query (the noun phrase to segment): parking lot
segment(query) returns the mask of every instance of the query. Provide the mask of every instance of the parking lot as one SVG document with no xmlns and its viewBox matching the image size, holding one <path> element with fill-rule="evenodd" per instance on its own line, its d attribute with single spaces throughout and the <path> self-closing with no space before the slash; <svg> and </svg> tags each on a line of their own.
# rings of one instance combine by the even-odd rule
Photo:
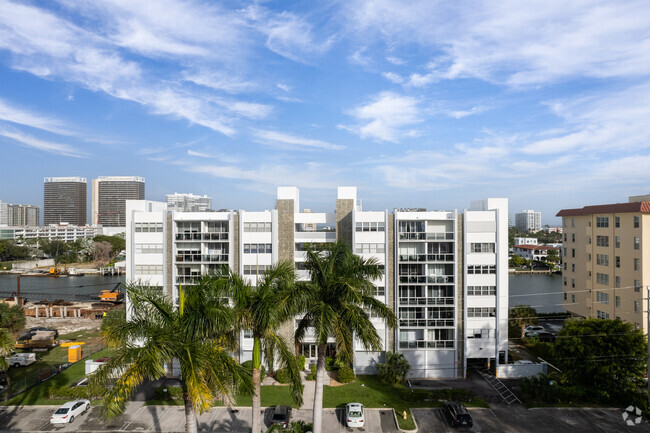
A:
<svg viewBox="0 0 650 433">
<path fill-rule="evenodd" d="M 41 432 L 45 431 L 72 432 L 185 432 L 184 410 L 182 406 L 144 406 L 139 403 L 130 403 L 124 414 L 118 418 L 108 421 L 99 418 L 100 407 L 93 407 L 87 412 L 75 419 L 72 424 L 50 425 L 49 418 L 58 406 L 0 407 L 0 431 L 25 432 Z M 366 426 L 362 428 L 346 428 L 343 423 L 344 409 L 326 409 L 323 413 L 323 432 L 330 433 L 370 432 L 375 433 L 397 433 L 393 412 L 390 410 L 366 409 Z M 251 408 L 242 408 L 233 410 L 226 408 L 215 408 L 199 416 L 198 427 L 201 432 L 248 432 L 250 427 Z M 312 410 L 294 410 L 292 419 L 311 422 Z M 268 423 L 270 411 L 266 411 L 265 423 Z"/>
<path fill-rule="evenodd" d="M 419 433 L 449 433 L 459 431 L 490 433 L 517 433 L 521 432 L 540 433 L 575 432 L 596 433 L 625 432 L 635 433 L 650 432 L 650 424 L 646 423 L 628 427 L 622 419 L 622 410 L 614 409 L 543 408 L 535 409 L 527 409 L 521 406 L 511 406 L 500 405 L 489 409 L 469 408 L 474 424 L 472 428 L 457 429 L 450 427 L 442 409 L 412 409 L 413 413 L 419 428 Z"/>
</svg>

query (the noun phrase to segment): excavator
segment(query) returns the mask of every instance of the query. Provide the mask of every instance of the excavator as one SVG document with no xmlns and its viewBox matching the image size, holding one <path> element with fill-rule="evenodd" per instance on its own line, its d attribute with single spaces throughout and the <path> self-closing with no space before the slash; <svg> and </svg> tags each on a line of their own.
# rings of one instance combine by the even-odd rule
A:
<svg viewBox="0 0 650 433">
<path fill-rule="evenodd" d="M 111 290 L 102 290 L 99 295 L 100 301 L 105 302 L 119 303 L 123 302 L 124 295 L 121 289 L 120 282 Z"/>
</svg>

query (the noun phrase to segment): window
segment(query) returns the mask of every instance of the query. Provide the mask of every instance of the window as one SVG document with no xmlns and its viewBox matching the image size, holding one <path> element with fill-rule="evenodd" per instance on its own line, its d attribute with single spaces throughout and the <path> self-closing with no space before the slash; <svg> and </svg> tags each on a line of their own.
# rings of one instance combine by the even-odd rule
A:
<svg viewBox="0 0 650 433">
<path fill-rule="evenodd" d="M 635 292 L 640 292 L 641 285 L 639 280 L 634 280 L 634 288 Z"/>
<path fill-rule="evenodd" d="M 572 257 L 575 257 L 575 248 L 573 248 L 572 251 Z"/>
<path fill-rule="evenodd" d="M 574 288 L 575 288 L 575 279 L 571 279 L 571 287 Z"/>
<path fill-rule="evenodd" d="M 609 294 L 598 291 L 597 292 L 597 302 L 604 304 L 609 304 Z"/>
<path fill-rule="evenodd" d="M 467 309 L 468 315 L 468 317 L 495 317 L 495 308 L 493 307 L 470 307 Z"/>
<path fill-rule="evenodd" d="M 575 218 L 572 217 L 571 222 L 571 227 L 575 227 Z"/>
<path fill-rule="evenodd" d="M 135 274 L 144 275 L 155 275 L 162 274 L 163 272 L 163 265 L 135 265 Z"/>
<path fill-rule="evenodd" d="M 245 329 L 243 332 L 243 338 L 253 338 L 253 331 L 248 329 Z"/>
<path fill-rule="evenodd" d="M 641 308 L 640 301 L 634 301 L 634 311 L 635 313 L 639 313 L 641 312 Z"/>
<path fill-rule="evenodd" d="M 564 241 L 567 241 L 567 238 L 568 234 L 566 233 L 564 233 L 563 236 Z"/>
<path fill-rule="evenodd" d="M 620 268 L 620 256 L 616 256 L 616 268 Z"/>
<path fill-rule="evenodd" d="M 572 294 L 572 303 L 575 303 L 575 294 Z"/>
<path fill-rule="evenodd" d="M 566 258 L 567 254 L 567 248 L 563 248 L 564 252 L 564 255 Z"/>
<path fill-rule="evenodd" d="M 571 272 L 575 272 L 575 264 L 572 263 L 571 266 Z"/>
<path fill-rule="evenodd" d="M 468 286 L 467 290 L 468 292 L 468 296 L 494 296 L 496 293 L 496 287 L 494 286 Z"/>
<path fill-rule="evenodd" d="M 640 226 L 640 217 L 638 216 L 634 216 L 634 223 L 633 227 L 635 228 L 639 228 Z"/>
<path fill-rule="evenodd" d="M 602 319 L 609 319 L 609 314 L 598 310 L 597 313 L 597 318 Z"/>
<path fill-rule="evenodd" d="M 493 243 L 471 243 L 470 246 L 470 252 L 475 253 L 494 253 L 495 251 L 495 244 Z"/>
<path fill-rule="evenodd" d="M 615 285 L 616 283 L 615 287 L 617 288 L 620 288 L 621 287 L 621 283 L 620 276 L 616 276 L 615 279 Z"/>
<path fill-rule="evenodd" d="M 269 222 L 244 222 L 244 232 L 271 232 L 271 223 Z"/>
<path fill-rule="evenodd" d="M 609 260 L 608 255 L 604 254 L 597 254 L 597 265 L 605 266 L 609 266 Z"/>
<path fill-rule="evenodd" d="M 567 279 L 565 276 L 563 280 L 563 285 L 566 286 L 567 286 Z"/>
<path fill-rule="evenodd" d="M 257 254 L 272 253 L 272 244 L 244 244 L 244 253 Z"/>
<path fill-rule="evenodd" d="M 567 294 L 566 291 L 563 295 L 563 298 L 566 302 L 567 298 Z"/>
<path fill-rule="evenodd" d="M 621 217 L 617 216 L 615 218 L 615 226 L 616 228 L 620 228 L 620 218 Z"/>
<path fill-rule="evenodd" d="M 597 236 L 597 246 L 602 247 L 608 247 L 609 245 L 609 240 L 608 236 Z"/>
<path fill-rule="evenodd" d="M 588 261 L 591 262 L 592 258 L 592 256 L 590 252 L 588 255 Z"/>
<path fill-rule="evenodd" d="M 494 265 L 471 265 L 467 267 L 467 273 L 470 274 L 496 274 L 496 266 Z"/>
<path fill-rule="evenodd" d="M 244 265 L 243 268 L 244 268 L 243 273 L 245 275 L 262 275 L 267 269 L 271 267 L 270 265 Z"/>
<path fill-rule="evenodd" d="M 616 248 L 620 248 L 620 236 L 616 236 L 615 241 L 615 246 Z"/>
<path fill-rule="evenodd" d="M 163 245 L 161 244 L 135 244 L 135 253 L 138 254 L 162 254 L 163 252 Z"/>
<path fill-rule="evenodd" d="M 615 299 L 615 304 L 616 308 L 620 308 L 621 306 L 621 300 L 620 296 L 616 296 Z"/>
<path fill-rule="evenodd" d="M 140 223 L 135 223 L 135 232 L 162 232 L 163 230 L 163 223 L 161 222 L 142 222 Z"/>
<path fill-rule="evenodd" d="M 564 262 L 563 267 L 564 267 L 564 271 L 568 270 L 567 269 L 567 264 L 568 263 Z"/>
<path fill-rule="evenodd" d="M 639 250 L 640 248 L 640 238 L 638 237 L 634 237 L 634 248 L 635 250 Z"/>
<path fill-rule="evenodd" d="M 356 231 L 359 232 L 363 231 L 368 232 L 377 232 L 377 231 L 381 232 L 385 231 L 385 223 L 383 222 L 357 222 L 356 225 Z"/>
<path fill-rule="evenodd" d="M 567 227 L 567 222 L 566 218 L 563 218 L 563 226 L 566 227 Z"/>
<path fill-rule="evenodd" d="M 576 242 L 576 238 L 575 233 L 572 233 L 571 235 L 572 239 L 571 241 L 575 243 Z"/>
<path fill-rule="evenodd" d="M 640 270 L 640 259 L 638 258 L 634 258 L 634 270 L 636 271 Z"/>
<path fill-rule="evenodd" d="M 607 228 L 609 225 L 609 218 L 607 217 L 596 217 L 596 227 L 603 228 Z"/>
<path fill-rule="evenodd" d="M 359 254 L 368 253 L 385 253 L 385 244 L 381 243 L 357 243 L 355 246 L 355 253 Z"/>
<path fill-rule="evenodd" d="M 385 296 L 385 287 L 383 286 L 375 286 L 374 291 L 374 296 Z"/>
<path fill-rule="evenodd" d="M 609 284 L 609 275 L 607 274 L 597 273 L 597 282 L 598 284 L 607 285 Z"/>
</svg>

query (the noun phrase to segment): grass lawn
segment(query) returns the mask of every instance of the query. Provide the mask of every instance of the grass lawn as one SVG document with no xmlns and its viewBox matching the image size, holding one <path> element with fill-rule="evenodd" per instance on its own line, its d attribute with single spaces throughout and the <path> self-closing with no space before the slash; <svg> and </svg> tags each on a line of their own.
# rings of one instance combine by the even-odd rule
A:
<svg viewBox="0 0 650 433">
<path fill-rule="evenodd" d="M 291 397 L 289 386 L 261 386 L 261 406 L 266 407 L 277 405 L 282 405 L 295 406 Z M 235 397 L 234 406 L 250 407 L 252 404 L 252 395 L 239 395 Z M 151 400 L 146 402 L 145 405 L 184 405 L 181 399 L 176 400 Z M 223 406 L 223 404 L 219 401 L 214 403 L 215 406 Z"/>
<path fill-rule="evenodd" d="M 68 364 L 68 348 L 56 347 L 47 352 L 38 352 L 39 361 L 29 366 L 9 369 L 8 374 L 12 393 L 19 392 L 28 387 L 37 384 L 32 388 L 16 396 L 3 404 L 8 405 L 20 404 L 25 405 L 50 404 L 59 404 L 61 400 L 48 400 L 48 388 L 53 387 L 68 386 L 85 376 L 85 358 L 64 370 L 59 374 L 39 384 L 41 377 L 47 377 L 54 369 L 58 370 L 59 365 Z M 104 349 L 97 352 L 101 347 L 99 332 L 83 330 L 72 333 L 58 336 L 60 340 L 82 341 L 86 343 L 83 347 L 83 356 L 89 355 L 94 351 L 92 358 L 96 359 L 110 354 L 110 350 Z"/>
<path fill-rule="evenodd" d="M 13 262 L 9 261 L 10 262 L 0 262 L 0 271 L 7 271 L 12 270 L 12 268 Z"/>
</svg>

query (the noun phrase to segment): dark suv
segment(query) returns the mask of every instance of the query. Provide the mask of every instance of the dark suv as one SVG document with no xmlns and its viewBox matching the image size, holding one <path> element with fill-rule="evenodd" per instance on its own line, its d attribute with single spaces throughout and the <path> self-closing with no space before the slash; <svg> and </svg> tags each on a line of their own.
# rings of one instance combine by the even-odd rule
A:
<svg viewBox="0 0 650 433">
<path fill-rule="evenodd" d="M 292 408 L 290 406 L 278 405 L 273 408 L 271 420 L 271 425 L 278 425 L 283 428 L 289 427 L 291 415 Z"/>
<path fill-rule="evenodd" d="M 465 427 L 473 427 L 473 422 L 471 416 L 464 405 L 458 402 L 453 401 L 445 403 L 444 410 L 445 414 L 449 421 L 452 427 L 464 426 Z"/>
</svg>

